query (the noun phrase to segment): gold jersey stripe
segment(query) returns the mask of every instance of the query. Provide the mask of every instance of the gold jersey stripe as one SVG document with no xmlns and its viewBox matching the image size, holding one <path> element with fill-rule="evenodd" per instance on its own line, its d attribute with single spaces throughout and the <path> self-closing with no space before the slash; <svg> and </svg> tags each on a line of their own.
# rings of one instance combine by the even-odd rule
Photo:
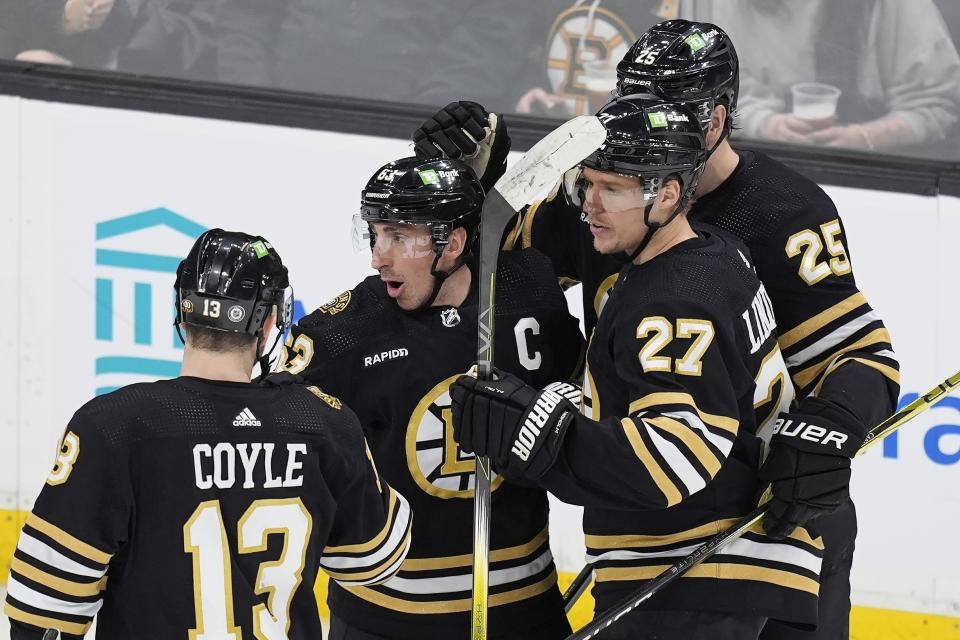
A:
<svg viewBox="0 0 960 640">
<path fill-rule="evenodd" d="M 48 629 L 52 628 L 65 633 L 82 636 L 85 634 L 92 624 L 92 621 L 84 624 L 70 622 L 54 618 L 32 614 L 23 611 L 6 602 L 4 606 L 4 612 L 10 619 L 25 623 L 43 629 Z"/>
<path fill-rule="evenodd" d="M 361 599 L 391 610 L 414 614 L 437 614 L 466 612 L 471 610 L 472 606 L 471 598 L 443 601 L 418 601 L 408 600 L 388 595 L 367 587 L 345 586 L 347 590 Z M 557 581 L 557 573 L 553 570 L 547 577 L 531 585 L 517 589 L 495 594 L 489 596 L 488 603 L 491 607 L 500 606 L 526 600 L 539 595 L 554 587 Z"/>
<path fill-rule="evenodd" d="M 58 577 L 33 566 L 14 556 L 10 566 L 12 570 L 34 581 L 68 595 L 78 597 L 97 596 L 105 587 L 107 579 L 105 576 L 94 582 L 88 583 L 77 582 Z"/>
<path fill-rule="evenodd" d="M 705 423 L 736 435 L 738 431 L 739 421 L 734 418 L 712 414 L 701 411 L 690 394 L 682 392 L 655 392 L 630 403 L 628 411 L 632 414 L 652 406 L 678 404 L 689 405 Z"/>
<path fill-rule="evenodd" d="M 835 360 L 844 354 L 861 349 L 867 346 L 882 343 L 890 344 L 891 338 L 886 328 L 881 327 L 871 332 L 855 342 L 844 347 L 838 351 L 831 353 L 823 360 L 797 373 L 793 378 L 798 389 L 804 389 L 818 377 Z"/>
<path fill-rule="evenodd" d="M 534 219 L 538 212 L 541 205 L 544 201 L 542 200 L 536 202 L 529 207 L 523 221 L 522 230 L 522 247 L 525 249 L 533 246 L 532 236 Z"/>
<path fill-rule="evenodd" d="M 781 349 L 785 349 L 799 342 L 838 318 L 863 305 L 868 304 L 864 294 L 858 292 L 833 306 L 807 320 L 780 336 L 778 341 Z"/>
<path fill-rule="evenodd" d="M 401 571 L 426 571 L 430 570 L 472 566 L 473 554 L 463 554 L 458 556 L 413 559 L 407 559 L 401 566 Z M 546 528 L 530 541 L 513 547 L 490 550 L 490 563 L 518 559 L 531 555 L 548 540 L 548 532 Z"/>
<path fill-rule="evenodd" d="M 599 315 L 601 303 L 604 295 L 608 294 L 619 277 L 619 271 L 606 277 L 601 283 L 596 290 L 593 302 L 594 310 L 595 314 Z"/>
<path fill-rule="evenodd" d="M 735 524 L 738 519 L 730 518 L 707 523 L 688 530 L 668 534 L 648 535 L 585 535 L 586 546 L 593 549 L 612 549 L 642 547 L 658 547 L 701 538 L 707 538 L 719 534 Z"/>
<path fill-rule="evenodd" d="M 679 421 L 663 416 L 647 419 L 646 422 L 654 425 L 658 428 L 679 438 L 710 474 L 711 478 L 716 476 L 721 467 L 721 463 L 716 456 L 707 446 L 701 437 L 688 426 Z"/>
<path fill-rule="evenodd" d="M 506 236 L 502 245 L 501 249 L 505 251 L 517 249 L 521 249 L 524 247 L 516 247 L 516 243 L 522 229 L 523 217 L 522 215 L 517 215 L 514 221 L 511 229 Z"/>
<path fill-rule="evenodd" d="M 391 529 L 394 513 L 398 503 L 397 493 L 390 486 L 389 503 L 385 526 L 375 537 L 366 542 L 332 547 L 326 547 L 323 551 L 323 555 L 329 555 L 343 553 L 362 553 L 370 551 L 380 545 L 387 536 Z"/>
<path fill-rule="evenodd" d="M 333 579 L 351 582 L 362 582 L 376 577 L 382 573 L 394 564 L 405 554 L 409 547 L 412 534 L 412 529 L 408 528 L 401 544 L 383 561 L 373 568 L 360 573 L 344 573 L 330 570 L 324 567 L 324 571 Z M 385 579 L 393 576 L 386 576 Z"/>
<path fill-rule="evenodd" d="M 726 580 L 745 580 L 768 583 L 777 586 L 804 591 L 816 596 L 820 590 L 818 581 L 789 571 L 758 566 L 735 563 L 715 563 L 710 562 L 693 567 L 681 578 L 708 578 Z M 600 568 L 595 571 L 596 582 L 650 580 L 669 568 L 670 564 L 638 567 L 616 567 Z"/>
<path fill-rule="evenodd" d="M 64 547 L 100 565 L 107 565 L 113 556 L 77 538 L 33 513 L 31 513 L 26 520 L 26 524 L 48 536 Z"/>
<path fill-rule="evenodd" d="M 639 534 L 621 535 L 585 535 L 586 547 L 594 549 L 655 548 L 700 539 L 704 541 L 734 526 L 740 520 L 735 518 L 729 518 L 706 523 L 691 529 L 668 534 L 648 535 Z M 804 527 L 798 527 L 787 537 L 821 551 L 824 549 L 822 538 L 813 539 Z M 750 531 L 764 536 L 762 522 L 758 522 Z"/>
<path fill-rule="evenodd" d="M 625 433 L 635 453 L 648 471 L 659 489 L 663 493 L 668 507 L 678 504 L 682 499 L 682 495 L 674 483 L 665 473 L 659 464 L 649 451 L 632 419 L 625 418 L 620 421 Z"/>
<path fill-rule="evenodd" d="M 811 394 L 815 396 L 819 394 L 822 387 L 827 377 L 842 365 L 849 362 L 857 362 L 874 369 L 897 384 L 898 386 L 901 381 L 901 374 L 897 369 L 869 359 L 856 357 L 843 358 L 831 365 L 820 379 Z"/>
</svg>

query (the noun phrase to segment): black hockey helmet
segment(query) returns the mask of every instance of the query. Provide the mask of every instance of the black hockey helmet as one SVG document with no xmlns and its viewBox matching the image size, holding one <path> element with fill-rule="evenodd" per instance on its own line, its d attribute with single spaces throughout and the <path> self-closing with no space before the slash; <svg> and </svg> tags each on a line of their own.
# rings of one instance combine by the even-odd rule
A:
<svg viewBox="0 0 960 640">
<path fill-rule="evenodd" d="M 695 113 L 689 106 L 679 103 L 666 103 L 653 96 L 637 94 L 618 98 L 607 104 L 596 115 L 606 128 L 606 138 L 603 144 L 581 163 L 581 167 L 640 178 L 644 221 L 648 231 L 630 259 L 636 258 L 659 228 L 670 224 L 686 207 L 693 195 L 709 154 L 706 147 L 705 134 Z M 650 214 L 661 187 L 669 177 L 676 177 L 680 183 L 681 195 L 672 213 L 662 222 L 651 222 Z M 586 179 L 581 175 L 576 187 L 577 195 L 581 203 L 586 200 Z"/>
<path fill-rule="evenodd" d="M 655 199 L 664 180 L 671 176 L 677 176 L 682 188 L 681 205 L 685 205 L 693 194 L 707 158 L 706 141 L 697 116 L 689 106 L 677 103 L 666 103 L 653 96 L 637 94 L 618 98 L 605 105 L 596 115 L 606 127 L 606 139 L 600 147 L 583 161 L 582 166 L 597 170 L 641 177 L 644 194 L 644 201 L 647 206 Z"/>
<path fill-rule="evenodd" d="M 275 305 L 277 309 L 276 326 L 281 333 L 292 324 L 292 291 L 289 285 L 287 269 L 270 243 L 261 237 L 216 228 L 206 231 L 195 242 L 188 255 L 178 266 L 175 280 L 177 325 L 181 322 L 216 330 L 261 336 L 265 321 Z"/>
<path fill-rule="evenodd" d="M 362 194 L 361 210 L 355 226 L 358 236 L 373 240 L 367 235 L 369 223 L 390 221 L 408 224 L 423 224 L 430 228 L 435 248 L 441 253 L 453 228 L 464 227 L 472 241 L 478 228 L 484 195 L 483 189 L 473 170 L 461 161 L 448 159 L 426 160 L 415 156 L 394 161 L 380 168 L 368 182 Z"/>
<path fill-rule="evenodd" d="M 736 108 L 739 89 L 739 61 L 733 42 L 721 28 L 713 24 L 683 20 L 669 20 L 653 26 L 635 42 L 618 65 L 617 70 L 618 79 L 616 91 L 621 95 L 640 93 L 651 93 L 666 101 L 685 103 L 694 107 L 702 126 L 706 127 L 713 109 L 721 100 L 726 104 L 728 114 L 732 114 Z"/>
<path fill-rule="evenodd" d="M 354 217 L 354 247 L 359 248 L 366 239 L 372 249 L 376 242 L 371 223 L 382 222 L 423 225 L 430 229 L 434 255 L 431 271 L 434 281 L 432 295 L 421 307 L 429 307 L 436 298 L 445 279 L 472 257 L 479 235 L 480 215 L 485 194 L 481 184 L 472 169 L 461 161 L 449 159 L 426 159 L 415 157 L 407 157 L 390 163 L 380 168 L 367 183 L 361 198 L 361 212 Z M 467 233 L 466 247 L 455 265 L 447 271 L 440 271 L 437 267 L 453 229 L 463 227 Z"/>
</svg>

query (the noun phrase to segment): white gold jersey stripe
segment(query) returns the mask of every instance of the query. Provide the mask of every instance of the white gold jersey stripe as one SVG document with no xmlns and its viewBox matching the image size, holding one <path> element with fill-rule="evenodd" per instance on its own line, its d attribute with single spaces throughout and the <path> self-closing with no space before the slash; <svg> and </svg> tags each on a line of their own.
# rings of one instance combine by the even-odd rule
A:
<svg viewBox="0 0 960 640">
<path fill-rule="evenodd" d="M 706 483 L 686 456 L 680 451 L 676 445 L 661 436 L 654 427 L 642 421 L 653 444 L 672 470 L 684 484 L 689 494 L 692 495 L 705 487 Z"/>
<path fill-rule="evenodd" d="M 39 592 L 19 582 L 12 574 L 8 579 L 7 592 L 9 596 L 25 604 L 45 611 L 80 616 L 94 617 L 102 605 L 102 598 L 92 602 L 71 602 L 58 599 Z"/>
<path fill-rule="evenodd" d="M 368 555 L 356 557 L 340 556 L 331 557 L 326 555 L 322 556 L 320 564 L 326 568 L 333 570 L 349 570 L 362 569 L 375 566 L 388 558 L 402 543 L 407 533 L 410 516 L 410 510 L 408 502 L 401 494 L 397 493 L 397 514 L 394 521 L 394 525 L 385 543 L 381 545 L 379 549 Z"/>
<path fill-rule="evenodd" d="M 786 363 L 789 368 L 801 366 L 816 359 L 830 350 L 870 323 L 881 320 L 876 311 L 870 310 L 837 329 L 805 349 L 787 358 Z"/>
<path fill-rule="evenodd" d="M 416 578 L 394 577 L 384 583 L 384 587 L 404 593 L 422 595 L 452 593 L 470 591 L 474 580 L 469 572 L 461 575 L 429 578 Z M 522 580 L 539 573 L 549 566 L 552 561 L 552 554 L 548 549 L 533 561 L 520 566 L 490 571 L 489 576 L 489 586 L 499 586 Z"/>
<path fill-rule="evenodd" d="M 720 450 L 724 458 L 728 457 L 733 445 L 732 440 L 711 432 L 696 413 L 684 411 L 675 411 L 673 412 L 665 412 L 661 415 L 682 421 L 698 431 L 704 439 L 708 441 Z"/>
<path fill-rule="evenodd" d="M 95 578 L 101 578 L 107 571 L 90 568 L 79 563 L 62 554 L 43 542 L 22 531 L 17 547 L 26 554 L 45 564 L 63 571 L 80 576 Z"/>
<path fill-rule="evenodd" d="M 758 542 L 740 537 L 717 554 L 715 558 L 723 556 L 736 555 L 751 558 L 775 561 L 796 566 L 816 573 L 820 571 L 821 559 L 812 553 L 791 545 L 768 542 Z M 643 552 L 623 550 L 615 550 L 596 555 L 587 554 L 588 563 L 607 561 L 625 561 L 662 558 L 682 558 L 696 550 L 703 543 L 699 543 L 675 549 L 658 552 Z"/>
<path fill-rule="evenodd" d="M 406 554 L 404 552 L 395 562 L 380 573 L 372 578 L 361 581 L 353 581 L 341 579 L 336 580 L 338 583 L 345 586 L 365 586 L 378 584 L 384 582 L 384 577 L 391 576 L 397 572 L 406 558 Z"/>
</svg>

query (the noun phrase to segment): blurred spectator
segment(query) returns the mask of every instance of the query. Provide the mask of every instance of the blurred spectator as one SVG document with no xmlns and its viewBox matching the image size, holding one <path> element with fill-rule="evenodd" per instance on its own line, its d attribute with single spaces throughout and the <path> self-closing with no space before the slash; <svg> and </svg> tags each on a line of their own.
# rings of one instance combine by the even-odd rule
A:
<svg viewBox="0 0 960 640">
<path fill-rule="evenodd" d="M 218 77 L 220 81 L 233 84 L 245 84 L 264 87 L 273 87 L 279 85 L 279 76 L 277 66 L 277 51 L 279 47 L 282 27 L 290 10 L 291 0 L 222 0 L 218 5 L 216 13 L 216 41 L 218 65 Z"/>
<path fill-rule="evenodd" d="M 286 89 L 385 100 L 441 104 L 466 96 L 502 109 L 507 94 L 516 83 L 520 68 L 513 53 L 528 36 L 532 20 L 528 8 L 510 0 L 409 0 L 388 3 L 378 0 L 224 0 L 218 9 L 218 45 L 220 78 L 230 82 L 277 86 Z"/>
<path fill-rule="evenodd" d="M 741 47 L 741 91 L 738 123 L 747 137 L 871 150 L 888 149 L 932 155 L 930 145 L 955 134 L 960 110 L 960 58 L 933 0 L 846 0 L 839 2 L 832 0 L 732 0 L 714 8 L 712 20 L 724 27 L 736 42 L 748 43 Z M 833 85 L 841 90 L 835 118 L 807 119 L 794 115 L 791 94 L 793 84 L 813 81 Z M 956 146 L 943 144 L 942 152 L 957 157 Z"/>
<path fill-rule="evenodd" d="M 950 31 L 955 46 L 960 48 L 960 2 L 957 0 L 936 0 L 936 4 L 942 15 L 947 26 Z"/>
<path fill-rule="evenodd" d="M 593 113 L 606 101 L 615 84 L 615 66 L 638 37 L 655 23 L 679 17 L 679 0 L 609 0 L 602 3 L 598 0 L 543 0 L 531 4 L 529 11 L 536 11 L 536 24 L 526 62 L 527 69 L 514 105 L 515 112 L 565 117 Z"/>
<path fill-rule="evenodd" d="M 3 13 L 12 17 L 7 24 L 12 26 L 0 31 L 0 49 L 5 57 L 14 57 L 19 60 L 51 64 L 74 64 L 81 67 L 180 77 L 215 79 L 212 39 L 214 7 L 217 0 L 32 0 L 28 3 L 16 0 L 3 0 Z"/>
</svg>

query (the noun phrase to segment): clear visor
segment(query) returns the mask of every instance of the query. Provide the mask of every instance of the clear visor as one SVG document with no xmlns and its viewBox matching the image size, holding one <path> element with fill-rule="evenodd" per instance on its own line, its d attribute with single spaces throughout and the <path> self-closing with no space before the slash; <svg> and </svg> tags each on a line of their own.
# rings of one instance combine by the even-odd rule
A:
<svg viewBox="0 0 960 640">
<path fill-rule="evenodd" d="M 382 256 L 388 255 L 405 258 L 421 258 L 427 256 L 433 256 L 435 252 L 433 238 L 428 225 L 422 224 L 408 224 L 400 222 L 371 223 L 363 219 L 362 214 L 354 214 L 352 238 L 355 252 L 359 253 L 368 249 Z"/>
<path fill-rule="evenodd" d="M 278 313 L 277 324 L 280 331 L 283 331 L 288 328 L 293 324 L 294 301 L 294 294 L 292 286 L 288 285 L 284 291 L 283 300 L 278 309 Z"/>
<path fill-rule="evenodd" d="M 575 191 L 577 199 L 581 202 L 581 206 L 610 213 L 624 212 L 634 209 L 642 209 L 654 200 L 659 184 L 659 179 L 648 180 L 648 189 L 641 185 L 640 179 L 634 176 L 623 176 L 624 180 L 613 182 L 606 180 L 601 180 L 596 183 L 592 182 L 581 172 L 575 182 Z M 620 176 L 623 174 L 614 174 Z"/>
</svg>

